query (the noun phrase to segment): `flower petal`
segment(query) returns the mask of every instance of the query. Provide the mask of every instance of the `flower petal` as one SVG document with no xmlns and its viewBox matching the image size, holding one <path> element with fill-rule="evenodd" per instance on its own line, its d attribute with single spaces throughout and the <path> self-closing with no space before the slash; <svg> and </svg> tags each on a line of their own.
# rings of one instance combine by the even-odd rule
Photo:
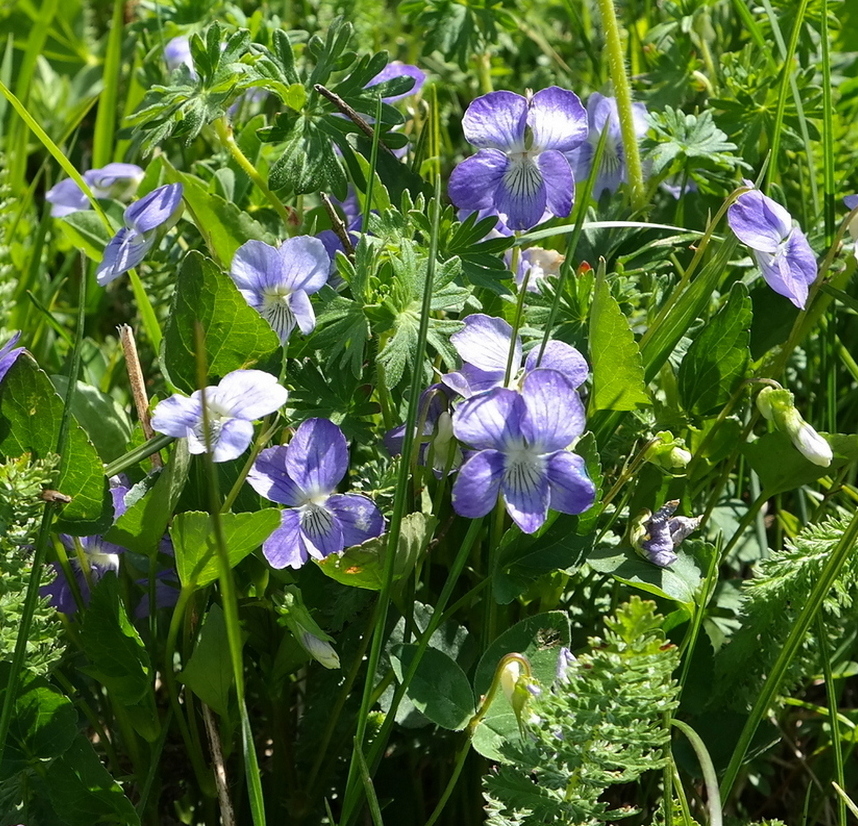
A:
<svg viewBox="0 0 858 826">
<path fill-rule="evenodd" d="M 233 258 L 230 270 L 231 277 L 249 305 L 259 310 L 262 304 L 262 293 L 267 288 L 271 288 L 278 283 L 281 259 L 278 251 L 275 247 L 256 240 L 251 240 L 239 247 Z"/>
<path fill-rule="evenodd" d="M 494 195 L 509 165 L 509 160 L 506 155 L 496 149 L 485 149 L 459 163 L 451 173 L 448 185 L 448 192 L 450 199 L 458 208 L 470 210 L 494 210 Z"/>
<path fill-rule="evenodd" d="M 101 287 L 105 286 L 127 271 L 139 265 L 144 259 L 153 245 L 155 240 L 154 236 L 146 237 L 133 228 L 121 228 L 105 248 L 104 256 L 96 271 L 96 281 Z"/>
<path fill-rule="evenodd" d="M 300 506 L 306 502 L 307 498 L 306 492 L 290 478 L 286 466 L 287 446 L 279 445 L 262 450 L 247 476 L 247 481 L 255 491 L 265 498 L 271 501 L 294 507 Z"/>
<path fill-rule="evenodd" d="M 548 456 L 546 472 L 549 484 L 551 509 L 570 514 L 579 514 L 591 507 L 595 500 L 595 486 L 588 476 L 584 460 L 576 454 L 568 451 L 560 451 Z"/>
<path fill-rule="evenodd" d="M 753 250 L 770 253 L 775 253 L 781 243 L 787 238 L 792 228 L 792 219 L 785 208 L 758 190 L 754 189 L 740 195 L 728 209 L 728 222 L 736 237 Z"/>
<path fill-rule="evenodd" d="M 504 151 L 523 151 L 528 111 L 527 101 L 523 96 L 507 91 L 499 91 L 486 94 L 473 100 L 463 116 L 462 126 L 465 137 L 469 143 L 482 149 L 492 148 Z"/>
<path fill-rule="evenodd" d="M 316 320 L 311 301 L 307 293 L 302 290 L 298 290 L 290 294 L 287 298 L 287 302 L 290 310 L 301 332 L 306 335 L 313 331 L 316 324 Z"/>
<path fill-rule="evenodd" d="M 296 326 L 296 317 L 292 307 L 292 298 L 296 295 L 306 296 L 304 292 L 288 294 L 276 294 L 266 293 L 261 296 L 261 305 L 257 309 L 278 336 L 282 345 L 285 345 Z"/>
<path fill-rule="evenodd" d="M 417 93 L 422 87 L 426 78 L 425 72 L 415 66 L 398 61 L 391 61 L 384 69 L 367 83 L 365 89 L 395 78 L 406 76 L 414 79 L 414 84 L 407 92 L 382 98 L 384 102 L 391 103 Z"/>
<path fill-rule="evenodd" d="M 451 336 L 451 342 L 464 362 L 484 371 L 505 374 L 513 333 L 511 325 L 503 319 L 477 313 L 468 315 L 464 320 L 465 327 Z M 521 340 L 516 337 L 512 363 L 512 374 L 518 371 L 521 365 L 522 353 Z"/>
<path fill-rule="evenodd" d="M 21 331 L 17 331 L 12 336 L 0 349 L 0 383 L 3 380 L 6 374 L 18 357 L 25 349 L 24 347 L 15 347 L 21 336 Z"/>
<path fill-rule="evenodd" d="M 327 506 L 339 524 L 342 531 L 344 547 L 360 544 L 368 539 L 381 535 L 384 531 L 385 525 L 384 518 L 376 504 L 369 497 L 359 494 L 336 494 L 328 497 Z"/>
<path fill-rule="evenodd" d="M 50 215 L 54 217 L 62 217 L 77 211 L 89 209 L 89 200 L 74 180 L 68 178 L 60 181 L 45 193 L 45 199 L 52 204 Z"/>
<path fill-rule="evenodd" d="M 546 345 L 541 360 L 539 359 L 540 345 L 533 347 L 528 354 L 525 363 L 525 369 L 528 373 L 539 367 L 558 371 L 563 375 L 573 388 L 579 387 L 587 378 L 589 374 L 589 367 L 585 358 L 575 347 L 561 341 L 549 340 Z"/>
<path fill-rule="evenodd" d="M 279 282 L 292 290 L 302 290 L 307 293 L 314 293 L 323 287 L 327 281 L 331 263 L 330 258 L 322 242 L 316 237 L 304 235 L 286 239 L 277 251 L 279 258 Z"/>
<path fill-rule="evenodd" d="M 494 194 L 494 203 L 498 214 L 511 230 L 527 230 L 538 224 L 542 220 L 548 201 L 546 184 L 537 160 L 522 152 L 510 160 L 507 169 Z"/>
<path fill-rule="evenodd" d="M 551 149 L 563 152 L 572 150 L 587 138 L 588 130 L 588 121 L 587 114 L 579 98 L 575 93 L 556 86 L 551 86 L 534 94 L 531 100 L 527 116 L 527 123 L 533 134 L 533 146 L 542 150 Z"/>
<path fill-rule="evenodd" d="M 348 468 L 349 458 L 347 442 L 339 427 L 327 419 L 311 418 L 302 423 L 297 429 L 288 446 L 285 461 L 285 467 L 288 474 L 307 494 L 309 498 L 331 493 L 344 476 Z"/>
<path fill-rule="evenodd" d="M 281 517 L 281 524 L 268 538 L 264 543 L 262 548 L 264 556 L 272 567 L 277 568 L 291 567 L 295 569 L 299 568 L 309 560 L 309 554 L 301 534 L 301 517 L 298 509 L 283 509 Z"/>
<path fill-rule="evenodd" d="M 217 386 L 206 389 L 206 404 L 211 408 L 235 418 L 253 421 L 277 410 L 287 401 L 288 391 L 280 384 L 275 376 L 260 370 L 236 370 L 223 377 Z"/>
<path fill-rule="evenodd" d="M 213 424 L 211 441 L 212 451 L 212 461 L 217 463 L 236 459 L 246 451 L 253 439 L 254 431 L 252 422 L 243 419 L 233 418 L 224 422 L 219 427 Z M 199 440 L 201 426 L 195 434 Z M 204 448 L 206 443 L 202 442 Z"/>
<path fill-rule="evenodd" d="M 754 251 L 754 257 L 768 285 L 777 293 L 786 297 L 800 309 L 804 309 L 807 299 L 810 285 L 815 279 L 818 271 L 815 257 L 803 233 L 795 227 L 786 243 L 773 255 L 763 252 Z"/>
<path fill-rule="evenodd" d="M 548 453 L 564 449 L 583 433 L 585 421 L 584 409 L 578 394 L 570 385 L 562 373 L 555 370 L 540 368 L 527 373 L 522 383 L 521 397 L 526 411 L 521 419 L 520 427 L 526 441 L 537 453 Z"/>
<path fill-rule="evenodd" d="M 183 188 L 181 184 L 177 183 L 163 186 L 155 189 L 128 207 L 124 213 L 124 219 L 127 225 L 142 234 L 148 233 L 172 221 L 182 205 Z"/>
<path fill-rule="evenodd" d="M 521 441 L 521 420 L 525 413 L 524 402 L 519 393 L 505 388 L 497 388 L 473 397 L 461 404 L 453 414 L 453 430 L 457 439 L 478 450 L 487 449 L 504 450 L 509 444 Z"/>
<path fill-rule="evenodd" d="M 548 480 L 546 470 L 546 457 L 529 451 L 522 451 L 512 456 L 508 453 L 505 458 L 505 470 L 502 482 L 502 491 L 507 510 L 513 520 L 524 533 L 533 533 L 543 524 L 547 516 L 550 497 Z"/>
<path fill-rule="evenodd" d="M 199 398 L 187 397 L 178 394 L 174 394 L 157 405 L 153 412 L 151 424 L 155 431 L 178 438 L 188 437 L 201 420 L 202 414 Z"/>
<path fill-rule="evenodd" d="M 332 553 L 339 553 L 345 548 L 342 528 L 326 505 L 309 504 L 300 508 L 301 524 L 301 531 L 308 553 L 315 558 L 322 559 Z"/>
<path fill-rule="evenodd" d="M 495 450 L 482 450 L 472 455 L 460 468 L 452 489 L 452 502 L 454 510 L 460 515 L 470 518 L 477 518 L 488 514 L 496 504 L 504 469 L 504 461 L 503 454 Z"/>
<path fill-rule="evenodd" d="M 505 378 L 505 369 L 485 371 L 466 363 L 462 366 L 461 370 L 443 375 L 442 380 L 450 388 L 464 398 L 469 398 L 480 393 L 498 386 L 502 386 Z"/>
<path fill-rule="evenodd" d="M 551 150 L 543 152 L 536 158 L 536 164 L 545 183 L 546 199 L 546 208 L 554 215 L 558 217 L 567 217 L 571 211 L 574 192 L 574 183 L 569 163 L 565 156 L 559 152 Z"/>
</svg>

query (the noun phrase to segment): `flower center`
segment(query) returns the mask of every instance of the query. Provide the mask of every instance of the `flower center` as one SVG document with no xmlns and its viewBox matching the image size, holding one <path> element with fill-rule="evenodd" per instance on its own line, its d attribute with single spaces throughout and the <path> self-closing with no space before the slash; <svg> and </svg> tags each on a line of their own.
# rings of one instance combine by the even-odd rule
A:
<svg viewBox="0 0 858 826">
<path fill-rule="evenodd" d="M 293 292 L 284 286 L 266 288 L 262 295 L 262 305 L 260 313 L 284 341 L 289 336 L 296 325 L 296 318 L 288 302 L 288 296 Z"/>
<path fill-rule="evenodd" d="M 524 151 L 512 153 L 508 156 L 510 162 L 504 174 L 504 185 L 515 197 L 532 197 L 539 189 L 543 182 L 543 177 L 536 163 L 536 159 L 540 153 L 536 148 Z"/>
</svg>

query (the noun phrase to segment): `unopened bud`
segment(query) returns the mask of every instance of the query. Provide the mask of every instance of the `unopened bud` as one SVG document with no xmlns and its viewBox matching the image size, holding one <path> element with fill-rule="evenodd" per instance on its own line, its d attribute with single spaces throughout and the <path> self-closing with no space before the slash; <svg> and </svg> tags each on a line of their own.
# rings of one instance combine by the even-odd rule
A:
<svg viewBox="0 0 858 826">
<path fill-rule="evenodd" d="M 654 464 L 666 471 L 675 472 L 683 470 L 692 459 L 692 455 L 686 448 L 684 440 L 674 437 L 670 431 L 662 431 L 656 434 L 656 438 L 646 451 L 645 460 Z"/>
<path fill-rule="evenodd" d="M 340 668 L 340 663 L 338 655 L 332 645 L 328 642 L 320 638 L 305 630 L 298 636 L 298 641 L 305 650 L 311 656 L 326 668 L 331 669 L 336 669 Z"/>
<path fill-rule="evenodd" d="M 795 406 L 793 394 L 789 390 L 766 387 L 757 395 L 757 407 L 763 416 L 774 423 L 775 427 L 789 437 L 797 449 L 811 462 L 822 467 L 829 467 L 833 458 L 833 453 L 830 445 L 812 426 L 805 421 Z"/>
</svg>

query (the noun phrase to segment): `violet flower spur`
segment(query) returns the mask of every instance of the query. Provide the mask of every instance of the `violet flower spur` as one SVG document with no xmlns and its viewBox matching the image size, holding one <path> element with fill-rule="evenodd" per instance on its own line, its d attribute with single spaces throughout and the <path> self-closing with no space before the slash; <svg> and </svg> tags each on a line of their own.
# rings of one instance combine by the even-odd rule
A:
<svg viewBox="0 0 858 826">
<path fill-rule="evenodd" d="M 384 518 L 375 503 L 363 494 L 336 494 L 335 489 L 347 472 L 349 459 L 347 442 L 339 427 L 326 419 L 315 418 L 307 420 L 300 425 L 288 445 L 268 448 L 262 451 L 247 477 L 248 482 L 262 497 L 287 506 L 282 512 L 281 524 L 263 544 L 263 553 L 272 566 L 299 568 L 311 558 L 320 559 L 384 533 Z"/>
<path fill-rule="evenodd" d="M 213 462 L 221 462 L 236 459 L 247 449 L 253 438 L 253 421 L 278 410 L 288 399 L 288 391 L 278 383 L 275 376 L 259 370 L 236 370 L 223 377 L 219 385 L 205 388 L 205 402 L 210 433 L 209 437 Z M 190 454 L 200 454 L 207 451 L 206 438 L 203 429 L 202 393 L 198 389 L 189 397 L 176 394 L 158 404 L 154 411 L 151 424 L 155 431 L 179 438 L 187 438 Z"/>
<path fill-rule="evenodd" d="M 474 519 L 489 514 L 500 494 L 509 515 L 524 533 L 534 533 L 545 522 L 549 508 L 568 514 L 578 514 L 589 508 L 595 500 L 595 487 L 587 475 L 584 459 L 565 449 L 582 435 L 584 427 L 584 410 L 578 394 L 559 371 L 541 368 L 528 373 L 523 379 L 521 392 L 498 387 L 465 401 L 452 416 L 455 437 L 475 450 L 460 468 L 452 490 L 453 508 L 460 515 Z"/>
<path fill-rule="evenodd" d="M 526 230 L 540 222 L 546 212 L 561 217 L 569 216 L 574 198 L 574 178 L 566 154 L 580 145 L 587 137 L 587 116 L 577 95 L 554 85 L 527 98 L 508 91 L 492 92 L 473 100 L 463 118 L 463 129 L 466 139 L 481 151 L 463 161 L 452 172 L 448 188 L 451 200 L 457 207 L 472 210 L 492 209 L 511 230 Z"/>
<path fill-rule="evenodd" d="M 183 186 L 177 183 L 159 187 L 129 206 L 124 213 L 125 227 L 121 228 L 105 248 L 104 256 L 96 271 L 96 281 L 101 286 L 105 286 L 124 273 L 140 264 L 157 241 L 179 220 L 183 207 Z"/>
<path fill-rule="evenodd" d="M 810 286 L 816 278 L 818 270 L 816 258 L 807 241 L 805 234 L 796 226 L 785 208 L 755 188 L 740 195 L 728 209 L 728 223 L 739 240 L 750 248 L 766 282 L 777 293 L 786 297 L 799 309 L 804 309 Z M 754 186 L 750 181 L 745 181 L 746 186 Z"/>
<path fill-rule="evenodd" d="M 621 129 L 616 99 L 593 92 L 588 100 L 587 109 L 589 131 L 585 142 L 579 147 L 566 154 L 577 181 L 585 180 L 590 174 L 594 155 L 603 131 L 608 131 L 599 169 L 594 183 L 593 196 L 598 198 L 603 191 L 616 192 L 622 182 L 627 180 L 624 149 L 622 142 Z M 643 137 L 648 129 L 646 106 L 641 103 L 634 103 L 633 110 L 635 132 L 638 138 Z"/>
<path fill-rule="evenodd" d="M 5 377 L 5 376 L 25 347 L 15 347 L 21 336 L 21 332 L 17 331 L 12 336 L 0 349 L 0 383 Z"/>
<path fill-rule="evenodd" d="M 126 200 L 133 196 L 144 176 L 144 170 L 137 165 L 124 163 L 109 163 L 105 167 L 85 171 L 82 177 L 96 198 L 115 198 L 119 200 Z M 82 211 L 90 208 L 89 200 L 74 180 L 67 178 L 60 181 L 45 194 L 45 199 L 52 204 L 51 213 L 52 217 L 62 217 L 77 211 Z"/>
<path fill-rule="evenodd" d="M 465 328 L 452 335 L 450 340 L 462 359 L 463 364 L 460 370 L 442 376 L 442 381 L 453 390 L 466 398 L 504 384 L 512 337 L 512 327 L 505 320 L 483 314 L 471 314 L 464 319 Z M 563 342 L 549 341 L 538 365 L 540 345 L 534 346 L 523 363 L 525 374 L 539 367 L 560 371 L 573 389 L 580 386 L 588 376 L 589 369 L 585 359 L 577 349 Z M 522 366 L 522 346 L 520 337 L 516 337 L 510 375 L 510 384 L 517 382 Z"/>
<path fill-rule="evenodd" d="M 315 316 L 309 296 L 324 287 L 330 273 L 331 261 L 322 241 L 312 236 L 297 236 L 286 240 L 279 248 L 254 240 L 248 241 L 237 250 L 229 273 L 245 300 L 267 320 L 284 346 L 296 326 L 306 335 L 315 328 Z"/>
</svg>

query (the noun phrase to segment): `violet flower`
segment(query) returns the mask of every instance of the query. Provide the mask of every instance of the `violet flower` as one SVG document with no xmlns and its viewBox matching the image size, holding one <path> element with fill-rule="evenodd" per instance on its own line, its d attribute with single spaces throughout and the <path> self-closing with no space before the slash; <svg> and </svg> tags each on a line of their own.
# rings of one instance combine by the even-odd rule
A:
<svg viewBox="0 0 858 826">
<path fill-rule="evenodd" d="M 755 188 L 738 196 L 728 210 L 728 223 L 739 240 L 750 248 L 766 282 L 777 293 L 786 297 L 799 309 L 805 309 L 809 288 L 816 278 L 818 270 L 815 256 L 807 241 L 805 234 L 796 226 L 785 208 Z M 754 186 L 750 181 L 745 181 L 746 186 Z"/>
<path fill-rule="evenodd" d="M 505 320 L 482 314 L 471 314 L 464 319 L 465 328 L 452 335 L 450 340 L 464 362 L 460 370 L 442 376 L 443 383 L 466 398 L 504 384 L 512 337 L 512 327 Z M 584 382 L 588 374 L 588 365 L 579 351 L 570 345 L 557 341 L 549 341 L 538 365 L 540 346 L 535 346 L 524 361 L 525 374 L 539 367 L 560 371 L 574 390 Z M 522 346 L 520 337 L 516 337 L 510 375 L 510 383 L 516 382 L 522 367 Z"/>
<path fill-rule="evenodd" d="M 286 240 L 279 248 L 254 240 L 248 241 L 237 250 L 229 273 L 245 300 L 266 319 L 285 345 L 296 325 L 306 335 L 315 328 L 315 316 L 309 296 L 322 288 L 328 279 L 330 268 L 330 259 L 321 240 L 310 236 L 297 236 Z"/>
<path fill-rule="evenodd" d="M 193 80 L 197 77 L 192 58 L 189 37 L 180 35 L 173 38 L 165 44 L 163 54 L 165 62 L 169 71 L 174 72 L 181 66 L 187 67 L 190 76 Z"/>
<path fill-rule="evenodd" d="M 288 392 L 273 375 L 259 370 L 236 370 L 223 377 L 218 385 L 205 388 L 205 400 L 213 462 L 221 462 L 237 459 L 252 442 L 254 430 L 252 422 L 279 409 L 287 400 Z M 153 413 L 152 426 L 155 431 L 179 438 L 187 438 L 190 454 L 206 453 L 207 446 L 203 426 L 202 392 L 196 389 L 189 398 L 176 394 L 158 404 Z"/>
<path fill-rule="evenodd" d="M 320 559 L 383 533 L 384 519 L 375 503 L 363 494 L 338 494 L 333 492 L 348 471 L 348 447 L 341 429 L 327 419 L 311 418 L 300 425 L 288 445 L 268 448 L 262 451 L 247 478 L 252 487 L 265 498 L 287 506 L 282 512 L 281 524 L 263 544 L 263 553 L 272 566 L 299 568 L 311 558 Z"/>
<path fill-rule="evenodd" d="M 508 91 L 492 92 L 477 98 L 470 104 L 463 118 L 463 129 L 466 139 L 481 151 L 463 161 L 452 172 L 449 184 L 449 196 L 457 207 L 472 210 L 492 209 L 513 230 L 529 229 L 541 221 L 546 212 L 561 217 L 569 216 L 574 198 L 574 178 L 566 155 L 580 145 L 587 137 L 586 115 L 580 100 L 573 92 L 552 86 L 526 98 Z"/>
<path fill-rule="evenodd" d="M 144 170 L 137 165 L 122 163 L 111 163 L 102 168 L 89 170 L 83 173 L 82 177 L 96 198 L 113 198 L 124 201 L 132 197 L 144 176 Z M 51 213 L 52 217 L 62 217 L 77 211 L 90 209 L 89 200 L 75 181 L 68 177 L 60 181 L 45 194 L 45 199 L 52 204 Z"/>
<path fill-rule="evenodd" d="M 604 130 L 607 129 L 606 142 L 602 153 L 600 167 L 596 175 L 592 195 L 597 198 L 606 190 L 614 193 L 627 178 L 627 174 L 619 115 L 615 98 L 592 93 L 587 102 L 588 132 L 586 141 L 566 155 L 572 167 L 576 180 L 582 181 L 589 177 L 595 152 Z M 640 138 L 644 136 L 648 128 L 646 106 L 641 103 L 634 103 L 632 107 L 636 137 Z"/>
<path fill-rule="evenodd" d="M 0 349 L 0 383 L 5 377 L 5 376 L 25 347 L 15 347 L 20 338 L 21 332 L 17 330 L 12 336 Z"/>
<path fill-rule="evenodd" d="M 124 213 L 125 227 L 121 228 L 105 248 L 104 256 L 96 271 L 96 281 L 101 286 L 105 286 L 124 273 L 140 264 L 157 241 L 179 220 L 183 207 L 182 199 L 183 187 L 177 183 L 159 187 L 129 206 Z"/>
<path fill-rule="evenodd" d="M 536 369 L 524 376 L 521 392 L 503 388 L 495 388 L 465 401 L 453 415 L 453 432 L 461 442 L 475 450 L 460 468 L 452 490 L 453 507 L 458 514 L 471 518 L 482 517 L 491 511 L 500 494 L 509 515 L 524 533 L 534 533 L 545 522 L 549 508 L 568 514 L 578 514 L 589 508 L 595 500 L 595 488 L 586 471 L 584 459 L 565 449 L 582 434 L 584 427 L 584 408 L 578 395 L 561 372 L 550 369 Z"/>
<path fill-rule="evenodd" d="M 521 251 L 516 271 L 513 275 L 516 285 L 520 289 L 527 279 L 526 291 L 534 293 L 539 293 L 543 283 L 550 277 L 559 275 L 565 256 L 555 250 L 538 247 L 531 247 Z"/>
<path fill-rule="evenodd" d="M 675 550 L 685 538 L 698 528 L 702 520 L 701 517 L 673 517 L 680 500 L 670 500 L 654 513 L 646 511 L 641 522 L 632 529 L 632 543 L 636 550 L 654 564 L 660 567 L 667 567 L 675 562 L 677 558 Z"/>
<path fill-rule="evenodd" d="M 67 551 L 70 567 L 76 582 L 83 606 L 88 606 L 91 598 L 90 584 L 94 586 L 107 572 L 119 573 L 120 555 L 127 550 L 123 547 L 107 541 L 100 535 L 86 536 L 77 538 L 61 533 L 58 538 Z M 56 572 L 55 579 L 50 584 L 40 588 L 41 597 L 49 597 L 49 605 L 66 614 L 73 614 L 78 608 L 72 588 L 58 562 L 52 564 Z M 125 496 L 130 489 L 117 476 L 110 479 L 110 492 L 112 496 L 115 520 L 126 511 Z M 76 552 L 75 541 L 79 541 L 81 547 L 85 554 L 90 576 L 85 576 Z"/>
</svg>

